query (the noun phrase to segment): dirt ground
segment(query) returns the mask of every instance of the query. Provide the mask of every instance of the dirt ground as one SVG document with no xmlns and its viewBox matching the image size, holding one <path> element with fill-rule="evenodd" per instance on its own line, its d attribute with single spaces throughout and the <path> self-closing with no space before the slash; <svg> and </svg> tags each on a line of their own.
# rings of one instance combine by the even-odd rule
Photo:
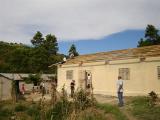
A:
<svg viewBox="0 0 160 120">
<path fill-rule="evenodd" d="M 101 95 L 97 94 L 93 96 L 96 98 L 97 102 L 102 103 L 109 103 L 114 105 L 118 103 L 116 102 L 118 102 L 116 97 L 103 95 Z"/>
<path fill-rule="evenodd" d="M 118 98 L 116 97 L 111 96 L 99 95 L 94 95 L 97 101 L 97 102 L 102 103 L 106 103 L 114 105 L 117 105 L 118 103 Z M 124 97 L 124 106 L 119 108 L 122 113 L 129 119 L 127 120 L 138 120 L 128 111 L 128 107 L 129 107 L 127 103 L 131 100 L 132 97 Z"/>
</svg>

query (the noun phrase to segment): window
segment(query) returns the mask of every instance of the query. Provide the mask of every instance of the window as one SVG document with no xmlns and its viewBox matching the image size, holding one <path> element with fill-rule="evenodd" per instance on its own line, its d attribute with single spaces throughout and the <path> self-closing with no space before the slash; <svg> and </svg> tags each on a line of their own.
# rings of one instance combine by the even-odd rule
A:
<svg viewBox="0 0 160 120">
<path fill-rule="evenodd" d="M 159 81 L 160 79 L 160 66 L 157 67 L 157 73 Z"/>
<path fill-rule="evenodd" d="M 130 78 L 130 69 L 128 68 L 119 68 L 119 76 L 121 76 L 123 80 L 129 80 Z"/>
<path fill-rule="evenodd" d="M 66 72 L 66 79 L 71 79 L 69 80 L 73 79 L 73 70 L 69 70 L 67 71 Z"/>
</svg>

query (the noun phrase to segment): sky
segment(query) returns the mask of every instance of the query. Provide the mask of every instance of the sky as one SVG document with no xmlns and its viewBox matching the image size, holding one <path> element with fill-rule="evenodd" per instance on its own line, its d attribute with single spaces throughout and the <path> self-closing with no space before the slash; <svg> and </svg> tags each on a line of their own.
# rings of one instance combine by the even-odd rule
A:
<svg viewBox="0 0 160 120">
<path fill-rule="evenodd" d="M 35 33 L 38 31 L 42 32 L 45 37 L 48 34 L 54 34 L 57 38 L 59 45 L 59 52 L 62 53 L 67 54 L 69 48 L 71 44 L 75 44 L 79 53 L 84 54 L 119 49 L 124 49 L 132 47 L 136 47 L 139 39 L 144 36 L 144 31 L 148 23 L 157 27 L 155 28 L 160 28 L 160 23 L 159 25 L 160 17 L 159 13 L 160 9 L 160 0 L 0 0 L 0 41 L 22 43 L 31 45 L 30 41 Z"/>
<path fill-rule="evenodd" d="M 137 47 L 138 42 L 144 35 L 144 30 L 128 30 L 126 31 L 125 31 L 117 33 L 110 35 L 98 40 L 83 40 L 75 41 L 59 42 L 59 49 L 60 53 L 66 54 L 67 56 L 69 48 L 73 44 L 75 44 L 76 47 L 78 52 L 80 51 L 80 54 L 89 54 L 93 53 L 109 51 L 116 50 L 131 48 L 133 48 Z"/>
</svg>

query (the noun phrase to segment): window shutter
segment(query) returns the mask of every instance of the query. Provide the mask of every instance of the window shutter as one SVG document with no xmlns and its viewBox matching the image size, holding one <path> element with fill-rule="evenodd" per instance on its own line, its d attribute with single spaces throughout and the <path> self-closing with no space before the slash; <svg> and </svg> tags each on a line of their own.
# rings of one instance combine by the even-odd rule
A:
<svg viewBox="0 0 160 120">
<path fill-rule="evenodd" d="M 85 70 L 79 70 L 79 83 L 81 87 L 84 87 L 85 77 L 86 79 L 86 74 Z"/>
<path fill-rule="evenodd" d="M 130 78 L 130 69 L 128 68 L 120 68 L 119 71 L 119 76 L 121 76 L 123 80 L 129 80 Z"/>
<path fill-rule="evenodd" d="M 69 80 L 73 79 L 73 70 L 67 70 L 66 73 L 66 79 L 70 79 Z"/>
</svg>

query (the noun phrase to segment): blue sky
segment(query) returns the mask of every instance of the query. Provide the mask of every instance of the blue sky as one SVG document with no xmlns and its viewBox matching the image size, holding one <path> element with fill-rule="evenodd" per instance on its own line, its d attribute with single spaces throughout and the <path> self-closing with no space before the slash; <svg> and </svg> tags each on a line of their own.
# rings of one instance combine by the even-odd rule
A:
<svg viewBox="0 0 160 120">
<path fill-rule="evenodd" d="M 121 32 L 110 35 L 98 40 L 83 40 L 75 41 L 63 42 L 59 42 L 59 52 L 64 54 L 68 54 L 68 50 L 72 44 L 76 44 L 75 45 L 79 54 L 87 54 L 105 51 L 109 51 L 122 49 L 133 48 L 137 47 L 138 41 L 142 38 L 144 37 L 144 30 L 128 30 Z"/>
</svg>

